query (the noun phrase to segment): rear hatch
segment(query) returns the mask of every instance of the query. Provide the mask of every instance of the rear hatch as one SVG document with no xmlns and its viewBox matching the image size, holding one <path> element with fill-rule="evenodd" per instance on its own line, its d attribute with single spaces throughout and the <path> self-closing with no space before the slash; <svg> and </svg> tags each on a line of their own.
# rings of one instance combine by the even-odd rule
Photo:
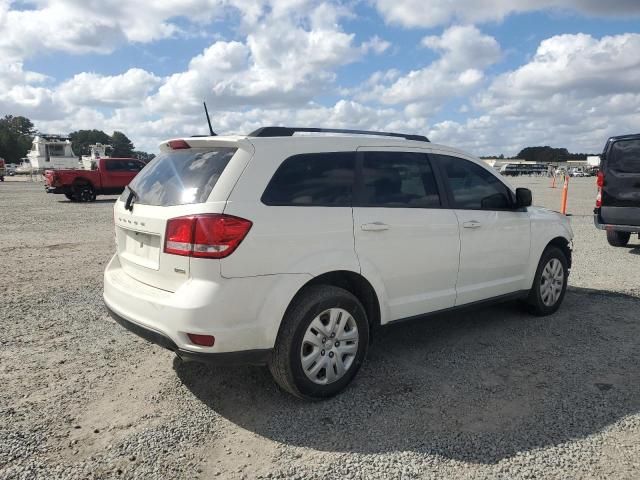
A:
<svg viewBox="0 0 640 480">
<path fill-rule="evenodd" d="M 633 136 L 613 138 L 609 142 L 603 155 L 601 168 L 602 182 L 600 218 L 605 224 L 640 226 L 640 135 Z"/>
<path fill-rule="evenodd" d="M 174 291 L 190 278 L 190 257 L 165 253 L 164 246 L 168 219 L 199 214 L 222 213 L 233 185 L 253 154 L 251 143 L 245 141 L 220 138 L 220 140 L 189 139 L 185 141 L 171 141 L 161 146 L 161 153 L 140 172 L 125 190 L 114 206 L 114 217 L 117 252 L 123 270 L 130 276 L 143 283 L 168 291 Z M 175 150 L 168 145 L 173 143 Z"/>
</svg>

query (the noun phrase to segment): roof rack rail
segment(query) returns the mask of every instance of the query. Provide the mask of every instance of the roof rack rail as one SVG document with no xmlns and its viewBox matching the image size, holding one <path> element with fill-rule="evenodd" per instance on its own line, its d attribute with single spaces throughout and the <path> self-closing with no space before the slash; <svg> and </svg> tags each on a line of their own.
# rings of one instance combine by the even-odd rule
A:
<svg viewBox="0 0 640 480">
<path fill-rule="evenodd" d="M 302 128 L 280 127 L 270 126 L 260 128 L 254 131 L 247 136 L 252 137 L 278 137 L 293 136 L 296 132 L 311 133 L 334 133 L 358 135 L 364 135 L 381 136 L 402 138 L 409 140 L 424 142 L 430 142 L 426 136 L 400 133 L 373 131 L 360 130 L 342 129 L 320 128 Z"/>
</svg>

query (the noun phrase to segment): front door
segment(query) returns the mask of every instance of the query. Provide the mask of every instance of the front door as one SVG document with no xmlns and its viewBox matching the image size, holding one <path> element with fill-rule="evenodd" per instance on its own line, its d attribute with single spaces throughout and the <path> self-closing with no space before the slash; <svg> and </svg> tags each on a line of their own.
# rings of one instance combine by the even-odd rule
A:
<svg viewBox="0 0 640 480">
<path fill-rule="evenodd" d="M 383 314 L 390 321 L 422 314 L 454 306 L 456 297 L 455 290 L 460 247 L 458 222 L 454 212 L 444 208 L 431 164 L 426 154 L 419 151 L 403 152 L 379 148 L 360 149 L 358 157 L 358 177 L 353 211 L 355 245 L 363 275 L 367 278 L 375 278 L 383 287 L 388 307 L 387 315 Z"/>
<path fill-rule="evenodd" d="M 526 273 L 529 265 L 530 245 L 530 218 L 528 212 L 514 209 L 514 197 L 507 186 L 494 174 L 478 164 L 465 159 L 444 155 L 435 155 L 431 157 L 438 161 L 448 187 L 449 199 L 459 222 L 461 242 L 460 265 L 456 286 L 457 294 L 456 306 L 516 292 L 528 288 L 525 284 Z"/>
</svg>

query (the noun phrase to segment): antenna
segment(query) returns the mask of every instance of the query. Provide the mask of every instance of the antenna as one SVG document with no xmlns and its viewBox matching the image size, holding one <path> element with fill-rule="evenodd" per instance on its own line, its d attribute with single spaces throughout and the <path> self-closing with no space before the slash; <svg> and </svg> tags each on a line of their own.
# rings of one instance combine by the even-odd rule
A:
<svg viewBox="0 0 640 480">
<path fill-rule="evenodd" d="M 213 131 L 207 107 L 206 102 L 203 101 L 204 108 L 206 117 L 207 119 L 209 130 L 211 136 L 216 136 L 216 133 Z"/>
</svg>

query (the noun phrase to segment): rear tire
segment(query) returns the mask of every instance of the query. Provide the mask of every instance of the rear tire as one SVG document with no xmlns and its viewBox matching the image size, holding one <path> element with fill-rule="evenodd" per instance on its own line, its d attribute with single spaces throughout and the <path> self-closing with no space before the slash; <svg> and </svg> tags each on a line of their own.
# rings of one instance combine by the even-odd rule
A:
<svg viewBox="0 0 640 480">
<path fill-rule="evenodd" d="M 532 287 L 526 301 L 526 305 L 529 312 L 537 316 L 546 316 L 555 313 L 559 308 L 564 298 L 567 288 L 569 271 L 568 260 L 564 252 L 560 248 L 553 246 L 548 246 L 541 256 Z"/>
<path fill-rule="evenodd" d="M 96 200 L 96 193 L 94 188 L 90 185 L 86 185 L 79 187 L 76 197 L 79 201 L 84 202 L 92 202 Z"/>
<path fill-rule="evenodd" d="M 606 234 L 608 243 L 612 246 L 617 247 L 626 247 L 630 239 L 631 233 L 627 232 L 623 232 L 610 230 L 607 230 Z"/>
<path fill-rule="evenodd" d="M 268 365 L 275 380 L 282 388 L 295 396 L 305 399 L 318 399 L 331 397 L 342 391 L 354 378 L 366 356 L 369 339 L 369 325 L 364 308 L 356 297 L 344 289 L 327 285 L 310 286 L 296 297 L 285 313 L 272 356 Z"/>
</svg>

